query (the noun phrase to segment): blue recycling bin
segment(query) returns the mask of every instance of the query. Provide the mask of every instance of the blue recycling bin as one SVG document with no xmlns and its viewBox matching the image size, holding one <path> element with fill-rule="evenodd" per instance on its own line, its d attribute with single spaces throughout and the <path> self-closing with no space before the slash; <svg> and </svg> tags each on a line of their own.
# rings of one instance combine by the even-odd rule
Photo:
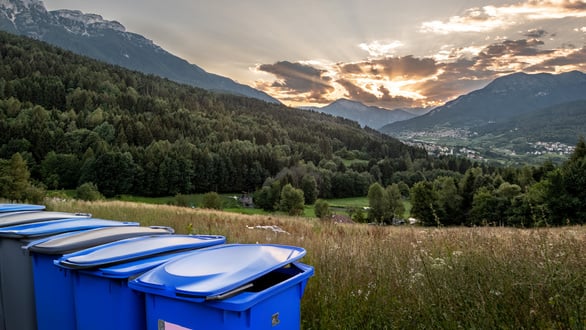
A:
<svg viewBox="0 0 586 330">
<path fill-rule="evenodd" d="M 24 204 L 0 204 L 0 213 L 16 212 L 31 211 L 41 211 L 45 209 L 45 205 Z"/>
<path fill-rule="evenodd" d="M 4 330 L 36 330 L 36 320 L 34 296 L 34 284 L 31 257 L 21 248 L 32 240 L 63 233 L 109 226 L 138 225 L 134 222 L 123 222 L 83 217 L 63 219 L 21 224 L 13 226 L 0 228 L 0 285 L 2 300 Z"/>
<path fill-rule="evenodd" d="M 72 218 L 89 218 L 90 214 L 86 214 L 59 212 L 36 211 L 32 210 L 30 211 L 26 211 L 8 212 L 0 213 L 0 228 L 14 226 L 23 224 L 41 222 L 59 219 Z M 2 262 L 0 262 L 0 330 L 6 330 L 4 314 L 4 305 L 2 296 L 2 270 L 1 272 Z"/>
<path fill-rule="evenodd" d="M 228 244 L 195 251 L 166 263 L 130 281 L 129 286 L 133 289 L 145 293 L 146 309 L 146 329 L 152 330 L 167 329 L 231 329 L 300 329 L 300 306 L 303 293 L 308 280 L 314 273 L 313 267 L 298 262 L 306 253 L 303 248 L 279 245 L 254 245 Z"/>
<path fill-rule="evenodd" d="M 64 256 L 54 263 L 71 272 L 74 279 L 74 300 L 75 318 L 78 329 L 90 330 L 95 329 L 132 329 L 141 330 L 145 329 L 144 293 L 131 290 L 128 286 L 128 280 L 178 256 L 198 249 L 225 243 L 225 237 L 213 235 L 166 235 L 168 236 L 142 237 L 123 240 L 84 250 Z"/>
<path fill-rule="evenodd" d="M 54 329 L 67 330 L 75 330 L 76 326 L 73 291 L 73 278 L 69 272 L 60 267 L 54 266 L 54 260 L 59 258 L 66 254 L 112 242 L 134 237 L 160 235 L 169 235 L 175 233 L 171 227 L 162 227 L 118 226 L 116 227 L 107 227 L 79 232 L 67 233 L 34 241 L 23 247 L 32 255 L 33 275 L 34 282 L 37 325 L 37 330 L 50 330 Z"/>
</svg>

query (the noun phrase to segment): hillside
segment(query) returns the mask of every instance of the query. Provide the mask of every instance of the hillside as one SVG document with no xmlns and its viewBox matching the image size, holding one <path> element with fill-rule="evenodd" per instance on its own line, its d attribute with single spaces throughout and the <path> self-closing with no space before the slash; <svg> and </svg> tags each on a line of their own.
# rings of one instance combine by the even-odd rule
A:
<svg viewBox="0 0 586 330">
<path fill-rule="evenodd" d="M 498 124 L 490 124 L 479 127 L 475 130 L 479 135 L 491 134 L 495 136 L 499 136 L 503 139 L 510 141 L 517 139 L 523 139 L 534 143 L 539 141 L 546 142 L 558 142 L 570 145 L 576 145 L 580 136 L 586 136 L 586 125 L 581 123 L 586 123 L 586 100 L 582 100 L 564 103 L 538 110 L 529 114 L 524 114 L 513 118 L 506 122 Z"/>
<path fill-rule="evenodd" d="M 572 147 L 586 131 L 586 121 L 581 119 L 586 111 L 583 105 L 586 100 L 586 74 L 576 71 L 556 75 L 548 74 L 532 74 L 518 73 L 496 79 L 484 88 L 462 96 L 419 117 L 387 125 L 381 129 L 384 133 L 409 141 L 416 141 L 426 144 L 426 148 L 433 151 L 448 148 L 450 154 L 458 154 L 459 150 L 466 154 L 479 158 L 524 164 L 538 164 L 547 159 L 564 160 L 572 151 Z"/>
<path fill-rule="evenodd" d="M 344 99 L 340 99 L 324 107 L 312 107 L 306 109 L 329 114 L 358 122 L 361 126 L 367 126 L 375 129 L 379 129 L 386 125 L 394 122 L 406 120 L 417 116 L 417 114 L 398 109 L 394 110 L 383 109 L 383 108 L 372 106 L 367 106 L 359 102 Z"/>
<path fill-rule="evenodd" d="M 72 189 L 82 182 L 95 182 L 107 196 L 125 193 L 144 195 L 162 195 L 214 191 L 253 191 L 285 167 L 304 162 L 319 165 L 324 175 L 319 177 L 321 193 L 328 193 L 331 188 L 330 178 L 338 169 L 346 171 L 336 155 L 340 153 L 358 155 L 367 160 L 426 158 L 424 150 L 407 146 L 394 139 L 344 119 L 290 108 L 249 98 L 217 94 L 96 61 L 26 38 L 0 32 L 0 158 L 8 159 L 17 151 L 24 155 L 35 180 L 45 183 L 51 189 Z M 368 173 L 363 173 L 367 185 L 370 179 Z M 353 170 L 342 175 L 355 175 Z"/>
<path fill-rule="evenodd" d="M 63 10 L 47 11 L 42 1 L 36 0 L 1 0 L 0 5 L 0 30 L 41 40 L 76 53 L 108 63 L 149 74 L 157 75 L 178 82 L 209 90 L 255 98 L 274 103 L 281 103 L 267 94 L 243 84 L 239 84 L 228 78 L 213 74 L 170 53 L 143 36 L 132 32 L 128 32 L 120 22 L 104 20 L 99 14 L 87 14 L 74 10 Z"/>
<path fill-rule="evenodd" d="M 496 79 L 484 88 L 459 97 L 441 106 L 422 116 L 398 123 L 393 123 L 382 128 L 383 132 L 397 135 L 409 132 L 426 131 L 446 129 L 472 129 L 490 123 L 503 123 L 514 117 L 558 104 L 578 100 L 586 100 L 586 74 L 576 71 L 556 75 L 548 74 L 533 74 L 517 73 Z"/>
</svg>

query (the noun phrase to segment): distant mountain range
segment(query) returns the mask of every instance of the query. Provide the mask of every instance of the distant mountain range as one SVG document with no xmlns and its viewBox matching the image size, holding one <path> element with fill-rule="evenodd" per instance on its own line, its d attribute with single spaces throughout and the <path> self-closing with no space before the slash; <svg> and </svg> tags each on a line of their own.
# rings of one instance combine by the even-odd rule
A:
<svg viewBox="0 0 586 330">
<path fill-rule="evenodd" d="M 576 71 L 559 74 L 534 74 L 516 73 L 496 79 L 484 88 L 462 96 L 421 116 L 400 122 L 392 123 L 383 127 L 381 131 L 404 140 L 456 147 L 466 147 L 466 152 L 472 151 L 483 158 L 513 158 L 521 162 L 541 161 L 535 155 L 563 157 L 571 152 L 571 146 L 576 144 L 580 136 L 586 136 L 586 74 Z"/>
<path fill-rule="evenodd" d="M 586 100 L 586 74 L 576 71 L 556 75 L 543 73 L 537 74 L 516 73 L 496 79 L 484 88 L 459 97 L 437 108 L 422 116 L 398 123 L 392 123 L 380 129 L 387 134 L 402 134 L 410 132 L 427 132 L 445 129 L 464 129 L 469 130 L 489 124 L 496 124 L 505 123 L 513 117 L 534 112 L 538 110 L 567 102 L 579 100 Z"/>
<path fill-rule="evenodd" d="M 157 75 L 178 82 L 218 92 L 246 96 L 274 103 L 281 103 L 266 93 L 236 82 L 228 78 L 213 74 L 170 53 L 155 44 L 150 40 L 138 34 L 127 32 L 124 26 L 118 22 L 104 20 L 100 15 L 88 14 L 73 10 L 63 10 L 47 11 L 42 1 L 36 0 L 0 0 L 0 29 L 12 33 L 27 36 L 108 63 L 145 73 Z"/>
<path fill-rule="evenodd" d="M 340 99 L 324 107 L 304 107 L 305 110 L 311 110 L 336 116 L 352 120 L 357 122 L 362 126 L 367 126 L 374 129 L 379 129 L 388 124 L 413 118 L 421 114 L 425 113 L 425 109 L 410 109 L 411 112 L 399 109 L 391 110 L 373 106 L 368 106 L 358 102 L 345 99 Z M 417 111 L 421 112 L 417 115 Z"/>
</svg>

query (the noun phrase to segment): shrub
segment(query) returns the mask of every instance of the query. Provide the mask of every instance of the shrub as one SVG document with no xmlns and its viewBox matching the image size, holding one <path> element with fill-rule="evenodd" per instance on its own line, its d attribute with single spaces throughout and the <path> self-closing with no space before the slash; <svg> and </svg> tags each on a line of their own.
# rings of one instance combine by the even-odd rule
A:
<svg viewBox="0 0 586 330">
<path fill-rule="evenodd" d="M 320 199 L 318 199 L 315 203 L 315 216 L 321 219 L 325 219 L 330 218 L 332 214 L 331 212 L 329 203 L 327 201 Z"/>
<path fill-rule="evenodd" d="M 104 200 L 104 196 L 99 192 L 97 185 L 91 182 L 86 182 L 78 187 L 76 190 L 75 197 L 77 199 L 88 201 Z"/>
<path fill-rule="evenodd" d="M 222 210 L 223 206 L 222 197 L 216 192 L 209 192 L 203 195 L 202 208 Z"/>
</svg>

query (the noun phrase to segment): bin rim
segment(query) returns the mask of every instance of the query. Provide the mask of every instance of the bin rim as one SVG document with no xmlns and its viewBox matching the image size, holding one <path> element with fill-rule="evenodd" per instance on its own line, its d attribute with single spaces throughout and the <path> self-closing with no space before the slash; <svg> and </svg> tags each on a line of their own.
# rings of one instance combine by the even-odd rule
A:
<svg viewBox="0 0 586 330">
<path fill-rule="evenodd" d="M 87 213 L 73 213 L 53 211 L 24 211 L 22 212 L 0 213 L 0 229 L 13 226 L 54 220 L 65 219 L 71 219 L 75 218 L 77 219 L 92 218 L 92 215 Z"/>
<path fill-rule="evenodd" d="M 0 213 L 6 213 L 24 211 L 41 211 L 46 209 L 45 205 L 30 204 L 8 203 L 0 203 Z"/>
<path fill-rule="evenodd" d="M 146 258 L 150 256 L 159 255 L 184 250 L 192 250 L 198 248 L 202 248 L 219 244 L 223 244 L 226 240 L 224 236 L 216 235 L 158 235 L 154 236 L 145 236 L 130 238 L 105 244 L 64 255 L 53 263 L 58 266 L 71 269 L 86 269 L 102 267 Z"/>
<path fill-rule="evenodd" d="M 197 301 L 202 301 L 239 289 L 256 279 L 277 269 L 292 263 L 302 258 L 306 253 L 304 248 L 286 245 L 268 244 L 225 244 L 191 252 L 185 256 L 170 261 L 138 277 L 132 281 L 133 287 L 137 290 L 173 297 L 182 296 Z"/>
<path fill-rule="evenodd" d="M 123 226 L 103 227 L 83 231 L 69 232 L 57 235 L 47 237 L 33 241 L 23 247 L 24 250 L 34 253 L 49 255 L 63 255 L 91 247 L 97 246 L 112 242 L 134 237 L 153 235 L 169 235 L 174 233 L 174 229 L 170 227 L 160 226 L 138 226 L 134 225 Z"/>
<path fill-rule="evenodd" d="M 13 226 L 0 228 L 0 238 L 10 238 L 19 239 L 32 238 L 50 235 L 60 234 L 66 232 L 78 231 L 110 226 L 124 226 L 133 225 L 138 226 L 138 222 L 124 222 L 93 218 L 68 218 L 66 219 L 51 220 L 41 222 L 29 223 Z"/>
</svg>

